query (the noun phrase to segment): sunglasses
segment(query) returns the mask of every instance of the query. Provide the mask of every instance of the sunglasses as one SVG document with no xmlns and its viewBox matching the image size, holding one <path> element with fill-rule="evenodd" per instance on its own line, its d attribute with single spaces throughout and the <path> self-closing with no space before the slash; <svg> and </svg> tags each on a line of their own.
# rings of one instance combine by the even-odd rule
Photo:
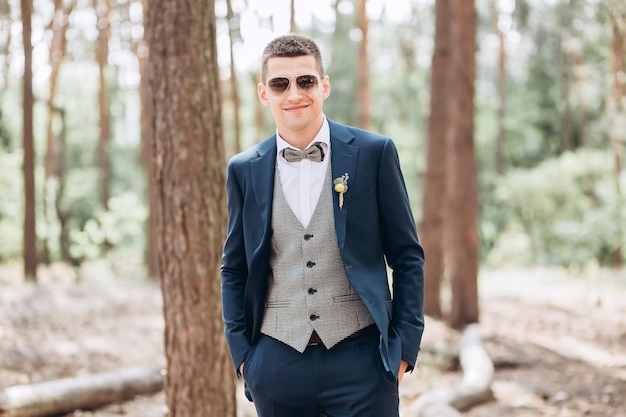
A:
<svg viewBox="0 0 626 417">
<path fill-rule="evenodd" d="M 317 88 L 319 81 L 318 77 L 314 75 L 300 75 L 302 76 L 288 78 L 286 77 L 279 77 L 270 79 L 267 83 L 267 87 L 272 94 L 279 96 L 285 93 L 289 88 L 291 84 L 291 80 L 295 79 L 296 84 L 299 89 L 305 92 L 310 92 Z"/>
</svg>

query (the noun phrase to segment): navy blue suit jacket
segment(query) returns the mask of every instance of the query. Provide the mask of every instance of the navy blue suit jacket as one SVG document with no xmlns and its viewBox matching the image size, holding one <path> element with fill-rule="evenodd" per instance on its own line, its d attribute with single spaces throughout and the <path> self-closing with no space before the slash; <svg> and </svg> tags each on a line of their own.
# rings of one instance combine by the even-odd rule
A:
<svg viewBox="0 0 626 417">
<path fill-rule="evenodd" d="M 424 255 L 419 240 L 395 146 L 390 139 L 368 131 L 342 125 L 329 120 L 330 131 L 332 179 L 349 173 L 348 190 L 344 193 L 344 208 L 339 208 L 338 193 L 331 189 L 322 192 L 333 192 L 335 229 L 340 253 L 349 281 L 370 312 L 381 334 L 380 351 L 383 363 L 387 371 L 396 378 L 401 359 L 407 361 L 411 370 L 416 361 L 424 327 L 423 310 L 423 271 Z M 245 361 L 250 348 L 258 338 L 264 313 L 270 270 L 271 220 L 274 178 L 277 151 L 275 135 L 253 147 L 235 156 L 229 161 L 227 175 L 228 209 L 229 219 L 221 269 L 223 313 L 227 341 L 235 368 Z M 387 276 L 386 261 L 393 273 L 393 283 L 391 292 Z"/>
</svg>

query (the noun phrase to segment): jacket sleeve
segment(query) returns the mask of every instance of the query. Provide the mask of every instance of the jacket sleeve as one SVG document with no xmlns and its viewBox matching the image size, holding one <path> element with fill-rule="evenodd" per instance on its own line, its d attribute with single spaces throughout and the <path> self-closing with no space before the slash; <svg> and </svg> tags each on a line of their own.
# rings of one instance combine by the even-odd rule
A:
<svg viewBox="0 0 626 417">
<path fill-rule="evenodd" d="M 392 271 L 393 284 L 392 289 L 392 314 L 389 332 L 389 344 L 399 346 L 401 352 L 400 359 L 409 363 L 409 371 L 414 369 L 424 329 L 423 305 L 424 297 L 424 253 L 419 241 L 406 187 L 404 181 L 396 148 L 391 140 L 387 139 L 383 147 L 380 160 L 378 194 L 379 218 L 383 248 L 388 265 Z"/>
<path fill-rule="evenodd" d="M 250 341 L 246 334 L 245 315 L 245 291 L 248 272 L 243 230 L 243 193 L 240 180 L 237 175 L 236 165 L 232 160 L 228 166 L 226 183 L 227 191 L 227 201 L 228 219 L 227 234 L 223 250 L 221 272 L 222 313 L 225 326 L 225 333 L 228 346 L 234 366 L 236 371 L 245 358 L 250 348 Z"/>
</svg>

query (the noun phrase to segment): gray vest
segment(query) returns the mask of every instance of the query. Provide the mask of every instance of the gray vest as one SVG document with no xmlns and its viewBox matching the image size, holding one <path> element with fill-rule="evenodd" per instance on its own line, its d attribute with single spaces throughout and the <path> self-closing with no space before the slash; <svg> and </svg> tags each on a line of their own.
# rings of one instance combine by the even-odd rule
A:
<svg viewBox="0 0 626 417">
<path fill-rule="evenodd" d="M 335 229 L 332 193 L 331 169 L 329 164 L 323 188 L 318 202 L 308 226 L 304 228 L 289 206 L 284 196 L 277 171 L 275 175 L 273 199 L 271 253 L 270 259 L 271 269 L 269 289 L 261 332 L 283 342 L 300 352 L 305 350 L 313 330 L 317 332 L 326 347 L 330 348 L 355 332 L 372 324 L 374 320 L 347 278 L 339 251 Z"/>
</svg>

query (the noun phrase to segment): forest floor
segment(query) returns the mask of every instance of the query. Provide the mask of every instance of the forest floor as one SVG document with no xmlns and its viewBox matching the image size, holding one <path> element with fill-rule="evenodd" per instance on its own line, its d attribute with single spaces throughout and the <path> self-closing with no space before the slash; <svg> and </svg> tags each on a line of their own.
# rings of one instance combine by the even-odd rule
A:
<svg viewBox="0 0 626 417">
<path fill-rule="evenodd" d="M 481 311 L 481 329 L 485 346 L 496 366 L 492 388 L 495 399 L 470 409 L 463 415 L 474 417 L 526 417 L 559 416 L 626 417 L 626 271 L 595 269 L 575 274 L 560 269 L 536 269 L 522 270 L 483 270 L 480 277 Z M 18 265 L 0 267 L 0 390 L 8 386 L 107 371 L 129 366 L 163 363 L 163 324 L 160 290 L 157 285 L 108 277 L 101 273 L 103 266 L 94 265 L 81 275 L 87 277 L 79 284 L 67 281 L 68 272 L 60 265 L 40 274 L 40 284 L 36 286 L 20 283 Z M 457 353 L 459 334 L 449 329 L 442 322 L 427 318 L 423 347 L 417 370 L 405 377 L 401 387 L 401 409 L 404 417 L 411 417 L 411 404 L 421 394 L 437 387 L 454 384 L 462 380 L 462 372 L 450 358 Z M 163 417 L 166 410 L 163 392 L 93 411 L 77 411 L 67 415 L 77 417 Z M 238 388 L 238 417 L 253 417 L 256 413 Z"/>
</svg>

